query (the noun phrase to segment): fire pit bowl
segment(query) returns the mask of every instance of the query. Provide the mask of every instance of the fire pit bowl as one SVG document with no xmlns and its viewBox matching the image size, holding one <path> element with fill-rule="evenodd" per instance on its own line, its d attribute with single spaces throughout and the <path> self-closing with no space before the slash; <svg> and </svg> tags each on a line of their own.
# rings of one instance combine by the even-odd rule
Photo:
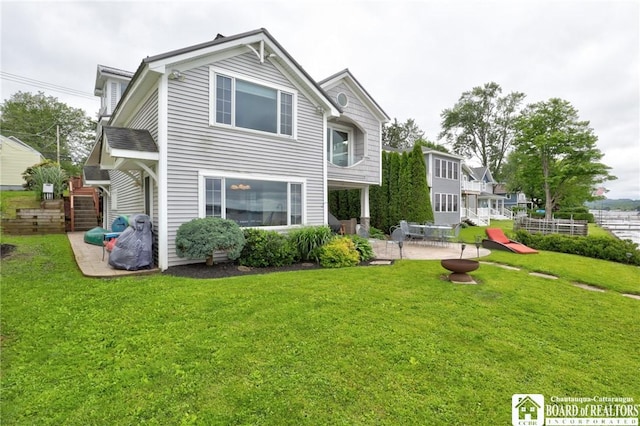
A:
<svg viewBox="0 0 640 426">
<path fill-rule="evenodd" d="M 452 282 L 474 282 L 473 278 L 466 273 L 476 270 L 479 266 L 479 262 L 475 260 L 463 259 L 441 259 L 441 265 L 446 269 L 452 272 L 449 276 L 449 280 Z"/>
</svg>

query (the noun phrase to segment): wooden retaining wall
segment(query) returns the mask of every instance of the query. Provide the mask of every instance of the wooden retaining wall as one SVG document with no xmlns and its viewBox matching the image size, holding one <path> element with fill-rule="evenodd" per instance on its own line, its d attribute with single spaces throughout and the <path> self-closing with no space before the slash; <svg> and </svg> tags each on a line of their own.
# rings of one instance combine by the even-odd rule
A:
<svg viewBox="0 0 640 426">
<path fill-rule="evenodd" d="M 524 230 L 530 233 L 549 234 L 575 235 L 580 236 L 588 236 L 588 222 L 584 221 L 564 219 L 555 219 L 551 220 L 530 218 L 526 217 L 520 217 L 514 223 L 514 231 L 520 229 Z"/>
<path fill-rule="evenodd" d="M 2 219 L 1 223 L 3 234 L 18 235 L 53 234 L 65 233 L 65 217 L 64 208 L 61 202 L 53 202 L 42 206 L 47 208 L 35 209 L 16 209 L 16 219 Z"/>
</svg>

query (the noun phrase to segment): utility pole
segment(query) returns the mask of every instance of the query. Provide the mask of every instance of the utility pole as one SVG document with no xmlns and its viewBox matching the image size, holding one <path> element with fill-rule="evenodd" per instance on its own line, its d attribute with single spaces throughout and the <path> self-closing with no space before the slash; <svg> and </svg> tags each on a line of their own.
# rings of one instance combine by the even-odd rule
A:
<svg viewBox="0 0 640 426">
<path fill-rule="evenodd" d="M 59 125 L 56 125 L 57 138 L 56 143 L 57 141 L 57 162 L 59 166 L 60 164 L 60 138 Z"/>
</svg>

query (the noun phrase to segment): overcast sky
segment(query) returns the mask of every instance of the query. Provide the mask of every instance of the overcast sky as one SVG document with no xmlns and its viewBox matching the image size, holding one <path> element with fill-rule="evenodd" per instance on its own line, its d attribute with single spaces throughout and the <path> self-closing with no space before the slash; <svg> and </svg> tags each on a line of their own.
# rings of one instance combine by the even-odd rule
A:
<svg viewBox="0 0 640 426">
<path fill-rule="evenodd" d="M 606 184 L 609 198 L 640 198 L 640 1 L 630 1 L 388 1 L 296 1 L 118 2 L 38 2 L 1 0 L 1 40 L 2 100 L 19 91 L 41 91 L 94 116 L 100 106 L 97 98 L 92 99 L 97 63 L 135 72 L 143 58 L 210 40 L 220 33 L 226 36 L 265 27 L 314 79 L 321 80 L 347 67 L 392 119 L 402 122 L 413 117 L 429 140 L 437 141 L 442 110 L 453 106 L 463 92 L 492 81 L 501 85 L 504 94 L 514 91 L 526 93 L 526 104 L 557 97 L 569 101 L 579 112 L 581 120 L 588 120 L 599 139 L 598 148 L 605 154 L 603 160 L 619 179 Z M 51 85 L 60 86 L 64 91 L 51 91 Z M 38 82 L 44 82 L 49 88 L 37 87 Z M 69 89 L 88 95 L 69 94 Z"/>
</svg>

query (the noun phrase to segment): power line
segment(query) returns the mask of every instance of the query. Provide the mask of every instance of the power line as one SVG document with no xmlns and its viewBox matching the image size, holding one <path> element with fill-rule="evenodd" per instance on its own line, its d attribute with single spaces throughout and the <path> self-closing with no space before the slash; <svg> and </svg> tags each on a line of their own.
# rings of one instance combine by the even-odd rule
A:
<svg viewBox="0 0 640 426">
<path fill-rule="evenodd" d="M 10 73 L 4 71 L 0 71 L 0 76 L 2 79 L 41 88 L 66 94 L 79 97 L 82 97 L 94 100 L 96 99 L 94 95 L 86 92 L 42 81 Z"/>
</svg>

